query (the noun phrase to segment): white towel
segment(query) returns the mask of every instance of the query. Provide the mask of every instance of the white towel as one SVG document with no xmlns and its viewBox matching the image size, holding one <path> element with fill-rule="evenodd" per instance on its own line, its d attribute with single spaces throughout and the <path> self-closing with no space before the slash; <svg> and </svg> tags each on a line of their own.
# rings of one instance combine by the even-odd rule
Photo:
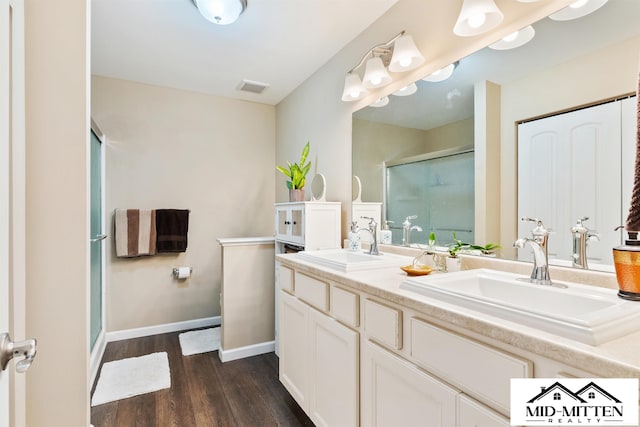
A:
<svg viewBox="0 0 640 427">
<path fill-rule="evenodd" d="M 156 252 L 156 231 L 155 210 L 133 209 L 115 209 L 115 220 L 116 254 L 119 257 L 132 257 L 148 255 L 154 255 Z"/>
</svg>

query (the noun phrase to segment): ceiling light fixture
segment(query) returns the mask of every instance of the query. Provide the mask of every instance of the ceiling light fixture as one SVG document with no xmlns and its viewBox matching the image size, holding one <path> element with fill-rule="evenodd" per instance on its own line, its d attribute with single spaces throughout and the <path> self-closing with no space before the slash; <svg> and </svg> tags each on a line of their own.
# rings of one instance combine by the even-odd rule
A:
<svg viewBox="0 0 640 427">
<path fill-rule="evenodd" d="M 550 19 L 558 21 L 567 21 L 583 17 L 597 10 L 605 4 L 606 4 L 608 0 L 576 0 L 568 6 L 553 14 L 549 15 Z"/>
<path fill-rule="evenodd" d="M 392 93 L 392 95 L 399 96 L 408 96 L 414 94 L 417 90 L 417 86 L 415 82 L 413 82 L 406 86 L 405 86 L 398 90 Z"/>
<path fill-rule="evenodd" d="M 377 107 L 375 108 L 383 107 L 389 104 L 389 100 L 388 96 L 383 96 L 385 97 L 380 98 L 376 101 L 369 105 L 372 107 Z"/>
<path fill-rule="evenodd" d="M 432 82 L 440 82 L 449 79 L 459 64 L 459 61 L 455 61 L 457 62 L 451 64 L 436 71 L 427 76 L 422 79 L 423 81 Z"/>
<path fill-rule="evenodd" d="M 535 29 L 530 25 L 518 31 L 514 32 L 510 34 L 498 41 L 488 46 L 490 48 L 496 50 L 506 50 L 516 48 L 522 46 L 532 40 L 535 35 Z"/>
<path fill-rule="evenodd" d="M 221 25 L 227 25 L 235 22 L 247 7 L 247 0 L 192 0 L 202 16 L 210 22 Z"/>
<path fill-rule="evenodd" d="M 463 0 L 463 4 L 458 18 L 453 30 L 454 34 L 465 37 L 478 35 L 494 28 L 502 22 L 504 16 L 493 0 Z"/>
<path fill-rule="evenodd" d="M 369 93 L 367 89 L 373 89 L 385 86 L 394 81 L 389 72 L 402 72 L 412 70 L 420 66 L 425 60 L 410 36 L 403 31 L 387 42 L 373 47 L 364 55 L 357 65 L 348 72 L 345 78 L 345 84 L 342 96 L 342 101 L 354 101 L 362 98 Z M 356 71 L 364 65 L 366 60 L 366 64 L 362 81 Z"/>
</svg>

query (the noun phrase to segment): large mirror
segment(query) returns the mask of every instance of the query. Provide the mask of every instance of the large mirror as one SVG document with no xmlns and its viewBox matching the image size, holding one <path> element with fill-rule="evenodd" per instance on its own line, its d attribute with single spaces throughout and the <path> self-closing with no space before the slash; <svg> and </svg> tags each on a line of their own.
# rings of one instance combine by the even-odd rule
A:
<svg viewBox="0 0 640 427">
<path fill-rule="evenodd" d="M 547 18 L 533 24 L 536 36 L 528 43 L 512 50 L 498 50 L 486 48 L 460 60 L 450 78 L 441 82 L 417 81 L 418 91 L 410 96 L 389 96 L 389 103 L 383 107 L 367 107 L 353 113 L 352 167 L 362 184 L 361 198 L 363 202 L 382 202 L 382 219 L 393 220 L 394 244 L 402 244 L 402 224 L 404 217 L 417 214 L 411 211 L 392 213 L 397 217 L 389 218 L 396 200 L 387 194 L 386 184 L 388 164 L 412 163 L 414 158 L 444 158 L 458 147 L 477 146 L 478 119 L 486 120 L 485 100 L 487 85 L 497 89 L 499 124 L 499 148 L 492 150 L 483 149 L 499 170 L 499 184 L 481 194 L 476 190 L 474 206 L 499 203 L 496 228 L 471 231 L 487 240 L 474 242 L 481 245 L 491 242 L 503 244 L 502 256 L 513 258 L 516 254 L 511 244 L 529 225 L 519 226 L 518 199 L 534 197 L 521 189 L 518 194 L 518 182 L 525 180 L 518 175 L 518 123 L 581 108 L 628 96 L 635 91 L 640 43 L 640 2 L 633 0 L 611 0 L 591 15 L 569 21 L 557 21 Z M 417 226 L 412 233 L 411 242 L 426 243 L 433 226 L 425 213 L 411 222 Z M 611 240 L 601 237 L 614 234 L 610 229 L 599 230 L 601 242 L 593 241 L 590 245 L 606 245 L 610 253 Z M 571 246 L 569 231 L 551 235 L 551 240 L 562 241 L 562 247 Z M 437 233 L 439 243 L 447 245 L 453 236 L 444 229 L 457 227 L 442 226 L 443 231 Z M 634 138 L 635 122 L 624 120 L 622 133 Z M 593 217 L 585 225 L 595 228 L 602 226 L 602 221 Z M 622 151 L 623 158 L 615 169 L 622 169 L 624 160 L 634 157 L 632 153 Z M 589 267 L 608 270 L 607 260 Z M 621 206 L 618 223 L 624 222 L 627 209 Z M 536 195 L 533 199 L 551 203 L 548 195 Z M 616 187 L 611 192 L 625 193 L 629 189 Z M 475 179 L 487 170 L 475 171 Z M 450 168 L 450 174 L 459 175 L 455 168 Z M 631 179 L 622 175 L 620 181 L 627 182 Z M 545 216 L 545 211 L 529 214 Z M 620 198 L 625 202 L 629 199 L 623 194 Z M 596 216 L 593 211 L 584 216 Z M 568 260 L 558 258 L 560 264 Z M 556 205 L 565 201 L 555 200 Z"/>
</svg>

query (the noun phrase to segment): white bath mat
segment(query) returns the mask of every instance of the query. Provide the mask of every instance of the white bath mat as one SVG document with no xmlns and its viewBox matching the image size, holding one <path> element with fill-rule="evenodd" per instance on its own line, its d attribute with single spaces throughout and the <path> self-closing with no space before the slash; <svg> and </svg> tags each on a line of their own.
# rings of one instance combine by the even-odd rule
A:
<svg viewBox="0 0 640 427">
<path fill-rule="evenodd" d="M 202 353 L 214 351 L 218 350 L 220 345 L 220 327 L 212 328 L 187 332 L 179 334 L 179 339 L 182 351 L 182 355 L 185 356 Z"/>
<path fill-rule="evenodd" d="M 130 397 L 165 389 L 171 386 L 170 372 L 167 353 L 159 352 L 138 357 L 130 358 L 104 363 L 100 375 L 97 386 L 92 398 L 91 405 L 95 406 Z"/>
</svg>

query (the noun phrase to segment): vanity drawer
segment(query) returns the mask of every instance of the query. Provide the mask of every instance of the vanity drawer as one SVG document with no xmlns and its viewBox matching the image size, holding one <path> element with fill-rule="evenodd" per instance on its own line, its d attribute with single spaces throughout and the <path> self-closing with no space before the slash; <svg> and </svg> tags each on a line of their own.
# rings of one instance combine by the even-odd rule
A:
<svg viewBox="0 0 640 427">
<path fill-rule="evenodd" d="M 505 414 L 509 414 L 510 396 L 510 378 L 527 378 L 532 377 L 532 363 L 503 351 L 490 347 L 412 317 L 411 322 L 411 356 L 417 364 L 448 382 L 468 392 Z"/>
<path fill-rule="evenodd" d="M 316 279 L 301 273 L 295 271 L 295 295 L 302 300 L 320 310 L 326 312 L 328 311 L 329 289 L 329 284 Z"/>
<path fill-rule="evenodd" d="M 280 265 L 278 271 L 278 282 L 279 288 L 293 294 L 294 287 L 293 284 L 294 282 L 293 277 L 294 279 L 294 274 L 293 270 L 287 267 Z"/>
<path fill-rule="evenodd" d="M 397 309 L 389 307 L 365 298 L 364 305 L 364 316 L 365 332 L 368 337 L 381 344 L 383 344 L 390 348 L 398 350 L 402 348 L 402 312 Z"/>
<path fill-rule="evenodd" d="M 330 289 L 330 314 L 336 319 L 354 328 L 359 326 L 359 295 L 353 293 L 332 285 Z"/>
</svg>

